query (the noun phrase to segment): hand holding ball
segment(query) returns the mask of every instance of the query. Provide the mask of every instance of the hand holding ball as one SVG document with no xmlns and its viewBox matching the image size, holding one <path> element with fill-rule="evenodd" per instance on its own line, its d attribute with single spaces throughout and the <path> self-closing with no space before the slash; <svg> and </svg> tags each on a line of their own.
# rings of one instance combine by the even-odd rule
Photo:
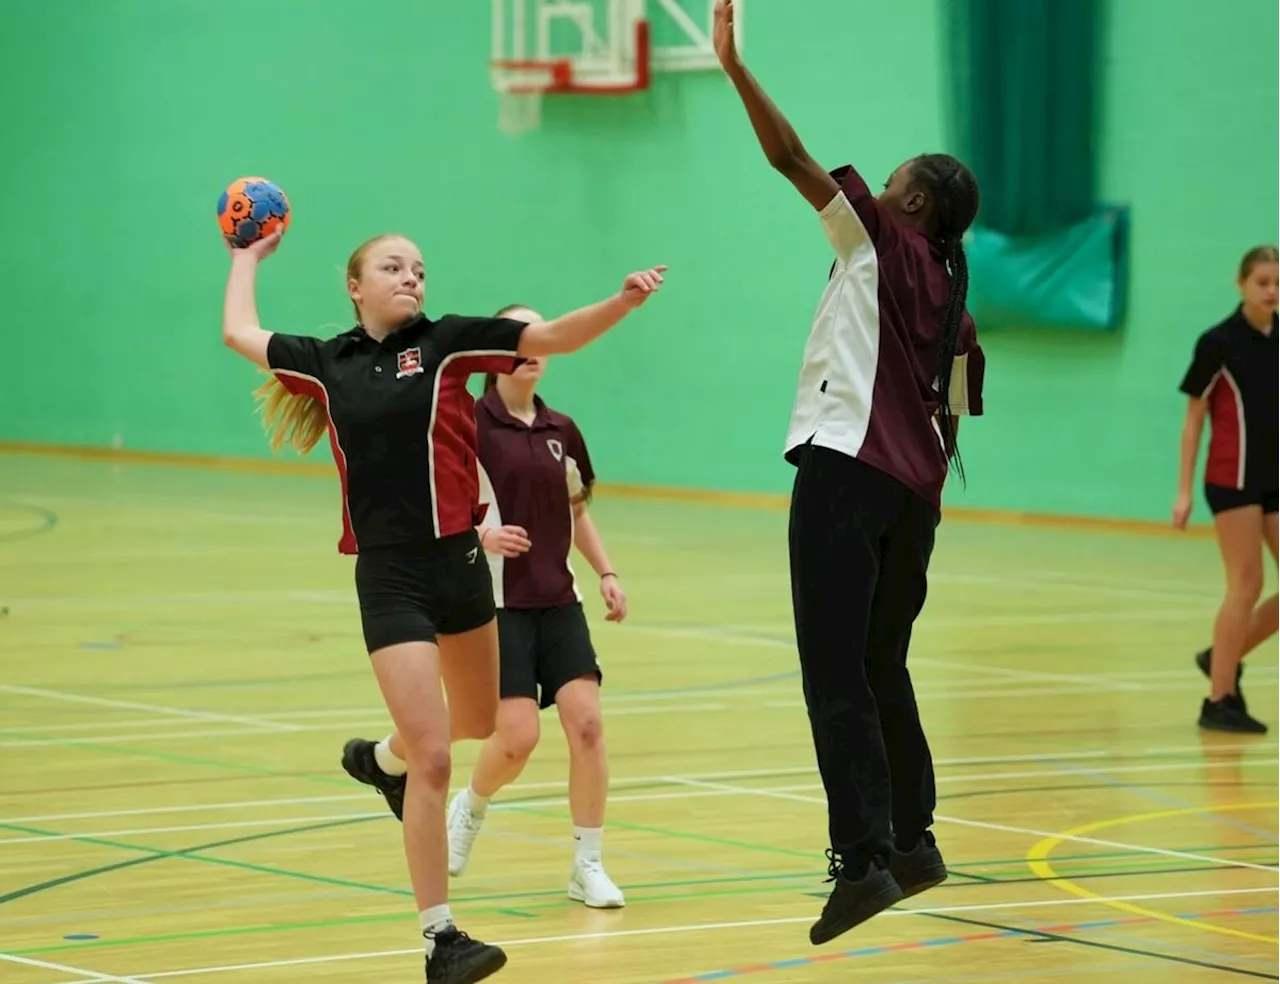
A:
<svg viewBox="0 0 1280 984">
<path fill-rule="evenodd" d="M 233 248 L 244 248 L 288 229 L 291 216 L 288 200 L 283 191 L 274 183 L 263 177 L 243 177 L 231 183 L 219 197 L 217 211 L 219 227 L 228 245 Z"/>
</svg>

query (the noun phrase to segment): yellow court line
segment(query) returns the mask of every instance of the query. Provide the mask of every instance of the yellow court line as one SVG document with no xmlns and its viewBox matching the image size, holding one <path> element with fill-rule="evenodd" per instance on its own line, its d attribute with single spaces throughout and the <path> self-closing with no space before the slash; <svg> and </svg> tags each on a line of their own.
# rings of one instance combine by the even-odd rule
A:
<svg viewBox="0 0 1280 984">
<path fill-rule="evenodd" d="M 1132 823 L 1190 815 L 1278 808 L 1280 802 L 1230 804 L 1223 806 L 1189 808 L 1128 815 L 1082 825 L 1039 841 L 1028 851 L 1025 859 L 1032 873 L 1051 884 L 1079 897 L 1097 900 L 1101 903 L 1123 911 L 1173 924 L 1269 944 L 1280 943 L 1280 939 L 1229 928 L 1203 921 L 1186 919 L 1119 901 L 1111 901 L 1057 874 L 1048 859 L 1052 851 L 1059 845 L 1072 838 L 1084 836 L 1100 830 Z"/>
</svg>

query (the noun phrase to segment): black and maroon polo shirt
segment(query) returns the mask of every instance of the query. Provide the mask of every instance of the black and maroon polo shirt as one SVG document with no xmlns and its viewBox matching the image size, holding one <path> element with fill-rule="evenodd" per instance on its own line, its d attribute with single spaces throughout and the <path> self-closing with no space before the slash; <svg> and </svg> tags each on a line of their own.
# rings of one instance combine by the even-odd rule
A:
<svg viewBox="0 0 1280 984">
<path fill-rule="evenodd" d="M 268 340 L 267 359 L 272 372 L 290 392 L 308 395 L 323 405 L 328 413 L 330 443 L 339 474 L 343 499 L 343 532 L 337 548 L 346 555 L 365 549 L 429 541 L 466 531 L 480 522 L 474 402 L 465 385 L 471 373 L 513 371 L 524 322 L 500 318 L 447 315 L 436 320 L 420 315 L 379 342 L 359 326 L 328 340 L 276 333 Z"/>
<path fill-rule="evenodd" d="M 939 247 L 920 229 L 899 224 L 851 165 L 831 172 L 840 189 L 818 216 L 836 258 L 819 302 L 805 350 L 785 446 L 786 459 L 794 463 L 806 443 L 842 452 L 890 475 L 932 504 L 938 507 L 949 468 L 936 418 L 942 386 L 948 387 L 951 409 L 957 415 L 982 415 L 985 358 L 972 317 L 965 312 L 958 333 L 956 354 L 949 381 L 934 378 L 937 348 L 952 283 Z"/>
<path fill-rule="evenodd" d="M 484 526 L 516 525 L 525 529 L 532 544 L 528 553 L 511 559 L 488 553 L 497 607 L 518 609 L 550 608 L 582 601 L 570 560 L 575 533 L 573 504 L 583 488 L 595 483 L 595 475 L 584 440 L 572 418 L 549 408 L 535 395 L 535 418 L 529 425 L 510 415 L 495 386 L 477 402 L 476 418 L 479 441 L 481 500 L 486 506 Z"/>
<path fill-rule="evenodd" d="M 1179 388 L 1182 393 L 1206 401 L 1211 430 L 1204 480 L 1208 484 L 1239 490 L 1247 488 L 1263 492 L 1276 490 L 1278 465 L 1277 445 L 1279 408 L 1277 322 L 1274 316 L 1268 332 L 1257 331 L 1246 320 L 1240 307 L 1230 317 L 1198 336 L 1193 357 Z"/>
</svg>

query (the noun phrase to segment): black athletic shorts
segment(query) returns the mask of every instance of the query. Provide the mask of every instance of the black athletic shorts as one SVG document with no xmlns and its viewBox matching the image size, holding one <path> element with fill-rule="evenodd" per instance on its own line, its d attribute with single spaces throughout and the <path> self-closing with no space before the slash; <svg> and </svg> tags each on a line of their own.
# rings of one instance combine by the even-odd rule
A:
<svg viewBox="0 0 1280 984">
<path fill-rule="evenodd" d="M 594 675 L 598 682 L 603 681 L 582 604 L 575 604 L 543 609 L 499 609 L 497 614 L 500 645 L 500 698 L 527 697 L 538 702 L 540 708 L 551 707 L 561 686 L 583 676 Z"/>
<path fill-rule="evenodd" d="M 1260 506 L 1264 514 L 1276 513 L 1278 509 L 1278 492 L 1276 488 L 1268 490 L 1252 487 L 1240 489 L 1206 483 L 1204 487 L 1205 499 L 1212 513 L 1216 514 L 1233 509 L 1248 506 Z"/>
<path fill-rule="evenodd" d="M 366 647 L 369 653 L 388 646 L 409 642 L 435 642 L 438 634 L 451 635 L 479 628 L 495 617 L 491 572 L 474 529 L 431 542 L 359 551 L 354 572 Z"/>
</svg>

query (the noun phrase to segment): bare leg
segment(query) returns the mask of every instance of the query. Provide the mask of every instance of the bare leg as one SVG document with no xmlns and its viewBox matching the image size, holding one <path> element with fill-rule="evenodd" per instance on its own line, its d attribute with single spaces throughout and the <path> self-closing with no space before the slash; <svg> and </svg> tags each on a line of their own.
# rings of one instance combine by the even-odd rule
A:
<svg viewBox="0 0 1280 984">
<path fill-rule="evenodd" d="M 534 700 L 523 697 L 502 699 L 499 705 L 495 733 L 485 741 L 470 780 L 470 789 L 487 800 L 519 776 L 538 742 L 540 734 L 538 707 Z"/>
<path fill-rule="evenodd" d="M 447 902 L 445 803 L 450 778 L 449 713 L 441 687 L 439 652 L 436 645 L 424 642 L 393 645 L 372 653 L 370 657 L 382 693 L 400 739 L 400 750 L 409 771 L 404 800 L 403 836 L 410 878 L 420 913 Z"/>
<path fill-rule="evenodd" d="M 570 760 L 569 793 L 571 814 L 575 825 L 584 828 L 601 828 L 604 822 L 608 782 L 608 768 L 601 713 L 598 681 L 594 675 L 581 677 L 561 687 L 556 696 L 556 703 L 569 748 Z"/>
<path fill-rule="evenodd" d="M 1236 674 L 1244 651 L 1254 607 L 1262 590 L 1261 545 L 1263 527 L 1261 507 L 1251 506 L 1220 512 L 1215 518 L 1217 537 L 1225 568 L 1227 589 L 1215 623 L 1211 664 L 1212 700 L 1217 701 L 1236 692 Z"/>
</svg>

